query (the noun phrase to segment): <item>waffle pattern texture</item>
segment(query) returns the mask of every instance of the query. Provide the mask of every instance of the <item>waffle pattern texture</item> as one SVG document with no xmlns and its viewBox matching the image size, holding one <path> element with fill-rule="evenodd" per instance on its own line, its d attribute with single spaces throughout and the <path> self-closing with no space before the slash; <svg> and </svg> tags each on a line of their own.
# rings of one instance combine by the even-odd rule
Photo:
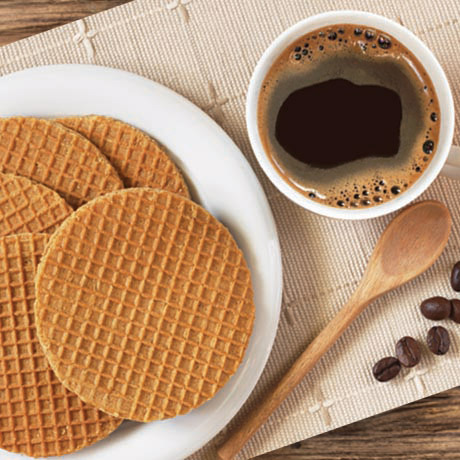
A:
<svg viewBox="0 0 460 460">
<path fill-rule="evenodd" d="M 44 234 L 25 234 L 0 237 L 0 447 L 9 451 L 22 453 L 35 457 L 56 456 L 76 451 L 105 437 L 119 425 L 120 421 L 85 404 L 77 396 L 66 389 L 59 381 L 51 369 L 44 355 L 36 334 L 34 309 L 35 293 L 34 280 L 39 259 L 44 251 L 49 236 Z"/>
<path fill-rule="evenodd" d="M 73 211 L 66 201 L 55 192 L 47 187 L 32 181 L 24 177 L 8 174 L 0 173 L 0 236 L 22 233 L 53 233 L 56 229 Z"/>
<path fill-rule="evenodd" d="M 235 372 L 241 362 L 251 334 L 255 312 L 250 274 L 242 254 L 228 230 L 206 211 L 191 201 L 171 192 L 139 188 L 117 192 L 95 199 L 75 212 L 52 236 L 38 271 L 36 308 L 39 338 L 52 367 L 62 382 L 85 401 L 110 414 L 139 421 L 148 421 L 167 418 L 186 413 L 213 397 Z"/>
<path fill-rule="evenodd" d="M 27 177 L 43 184 L 58 192 L 71 205 L 77 207 L 102 194 L 123 188 L 121 179 L 105 157 L 92 143 L 82 136 L 57 123 L 41 119 L 18 117 L 0 119 L 0 172 L 11 173 Z"/>
<path fill-rule="evenodd" d="M 181 173 L 165 151 L 158 143 L 138 129 L 120 121 L 107 117 L 93 115 L 95 116 L 61 118 L 56 121 L 81 134 L 95 144 L 114 166 L 120 176 L 123 180 L 126 187 L 147 187 L 164 189 L 189 198 L 189 191 Z"/>
</svg>

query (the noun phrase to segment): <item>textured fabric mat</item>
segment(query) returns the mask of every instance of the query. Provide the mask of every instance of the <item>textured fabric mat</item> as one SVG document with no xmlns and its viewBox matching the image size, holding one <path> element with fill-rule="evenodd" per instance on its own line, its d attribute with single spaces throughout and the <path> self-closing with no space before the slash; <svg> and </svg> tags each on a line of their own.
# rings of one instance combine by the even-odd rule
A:
<svg viewBox="0 0 460 460">
<path fill-rule="evenodd" d="M 284 299 L 280 327 L 274 348 L 265 371 L 252 396 L 229 427 L 237 425 L 299 353 L 333 316 L 355 288 L 377 238 L 391 217 L 361 222 L 342 222 L 316 216 L 291 203 L 273 187 L 257 165 L 248 141 L 244 116 L 245 93 L 254 66 L 268 44 L 286 28 L 309 15 L 338 8 L 359 9 L 379 13 L 402 23 L 422 38 L 435 53 L 446 71 L 452 85 L 456 104 L 460 98 L 460 52 L 460 3 L 455 0 L 348 0 L 251 0 L 142 0 L 126 5 L 13 44 L 0 49 L 0 73 L 5 74 L 33 66 L 62 63 L 92 63 L 129 70 L 155 80 L 184 95 L 211 115 L 236 142 L 250 161 L 265 189 L 277 221 L 283 254 L 284 272 Z M 460 326 L 446 321 L 453 340 L 451 351 L 442 358 L 425 352 L 421 364 L 388 384 L 380 384 L 372 378 L 370 368 L 377 359 L 393 353 L 394 344 L 401 336 L 410 335 L 423 341 L 432 323 L 422 317 L 417 307 L 423 298 L 434 295 L 453 296 L 448 280 L 451 266 L 460 256 L 460 214 L 459 207 L 460 183 L 440 177 L 423 197 L 443 200 L 452 211 L 455 224 L 448 248 L 433 268 L 416 280 L 379 300 L 355 322 L 342 338 L 244 449 L 239 458 L 246 459 L 257 455 L 450 388 L 460 384 Z M 212 460 L 216 458 L 215 446 L 225 433 L 221 434 L 191 459 Z M 458 129 L 454 140 L 460 142 Z"/>
</svg>

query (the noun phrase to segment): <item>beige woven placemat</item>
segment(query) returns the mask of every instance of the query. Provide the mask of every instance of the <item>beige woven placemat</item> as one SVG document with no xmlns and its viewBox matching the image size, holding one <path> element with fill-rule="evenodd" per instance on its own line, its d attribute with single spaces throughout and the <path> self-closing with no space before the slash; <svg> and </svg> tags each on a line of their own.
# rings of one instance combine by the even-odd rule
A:
<svg viewBox="0 0 460 460">
<path fill-rule="evenodd" d="M 299 20 L 313 14 L 337 8 L 360 9 L 379 13 L 399 21 L 416 33 L 432 48 L 444 67 L 450 79 L 457 105 L 460 98 L 460 3 L 456 0 L 282 0 L 141 0 L 0 49 L 0 73 L 5 74 L 32 66 L 61 63 L 92 63 L 125 69 L 155 80 L 182 94 L 209 113 L 234 139 L 253 166 L 267 193 L 278 225 L 284 261 L 284 299 L 280 327 L 274 348 L 263 376 L 250 399 L 230 425 L 235 426 L 264 394 L 298 354 L 314 337 L 345 301 L 357 284 L 373 246 L 390 217 L 360 222 L 340 222 L 316 216 L 291 203 L 274 189 L 255 162 L 247 137 L 244 118 L 245 93 L 253 68 L 265 48 L 283 30 Z M 460 183 L 440 178 L 423 197 L 440 199 L 450 207 L 454 217 L 454 230 L 448 248 L 435 266 L 415 281 L 378 301 L 360 318 L 251 441 L 239 458 L 246 459 L 449 388 L 460 384 L 460 326 L 450 323 L 446 325 L 453 337 L 452 349 L 444 358 L 424 353 L 422 364 L 388 384 L 381 384 L 372 379 L 370 367 L 379 358 L 392 353 L 395 341 L 407 333 L 423 341 L 431 324 L 418 313 L 418 304 L 423 298 L 434 294 L 452 296 L 448 281 L 450 267 L 460 256 Z M 193 456 L 194 460 L 215 460 L 218 438 Z M 455 142 L 460 142 L 458 130 Z"/>
</svg>

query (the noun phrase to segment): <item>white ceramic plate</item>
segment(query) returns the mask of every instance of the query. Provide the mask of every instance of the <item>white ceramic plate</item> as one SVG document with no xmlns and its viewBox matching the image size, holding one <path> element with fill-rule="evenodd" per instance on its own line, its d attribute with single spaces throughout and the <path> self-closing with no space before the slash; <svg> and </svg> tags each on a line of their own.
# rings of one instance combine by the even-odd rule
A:
<svg viewBox="0 0 460 460">
<path fill-rule="evenodd" d="M 264 193 L 248 163 L 236 146 L 218 125 L 193 104 L 167 88 L 141 77 L 118 70 L 92 66 L 65 65 L 30 69 L 0 78 L 0 116 L 18 115 L 44 117 L 78 114 L 100 114 L 114 117 L 127 122 L 150 134 L 166 146 L 188 180 L 195 200 L 199 202 L 228 227 L 244 252 L 252 274 L 255 294 L 256 314 L 254 331 L 243 362 L 238 371 L 214 398 L 189 414 L 165 421 L 146 424 L 124 422 L 120 428 L 105 440 L 74 454 L 66 456 L 69 460 L 173 460 L 185 458 L 204 445 L 222 429 L 238 411 L 253 389 L 264 367 L 273 344 L 279 317 L 282 288 L 282 272 L 279 243 L 273 217 Z M 24 459 L 0 449 L 0 460 Z"/>
</svg>

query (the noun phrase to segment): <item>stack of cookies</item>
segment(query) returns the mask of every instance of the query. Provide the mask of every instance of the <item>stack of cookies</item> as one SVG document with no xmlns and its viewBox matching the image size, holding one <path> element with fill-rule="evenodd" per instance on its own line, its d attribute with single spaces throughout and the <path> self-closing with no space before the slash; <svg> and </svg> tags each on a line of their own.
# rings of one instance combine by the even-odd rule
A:
<svg viewBox="0 0 460 460">
<path fill-rule="evenodd" d="M 37 457 L 56 456 L 76 451 L 109 435 L 125 419 L 147 422 L 183 415 L 213 397 L 235 372 L 241 362 L 251 334 L 255 313 L 250 273 L 241 251 L 227 229 L 203 208 L 191 201 L 185 180 L 164 149 L 144 133 L 120 121 L 100 116 L 87 116 L 47 120 L 19 117 L 0 120 L 0 448 Z"/>
</svg>

